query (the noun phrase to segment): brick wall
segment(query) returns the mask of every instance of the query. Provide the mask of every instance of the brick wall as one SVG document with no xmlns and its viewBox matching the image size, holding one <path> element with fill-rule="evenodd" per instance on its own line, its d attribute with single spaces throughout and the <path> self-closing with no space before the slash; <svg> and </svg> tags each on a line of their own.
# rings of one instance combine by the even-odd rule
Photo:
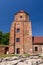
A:
<svg viewBox="0 0 43 65">
<path fill-rule="evenodd" d="M 20 48 L 20 54 L 28 53 L 32 53 L 33 52 L 32 49 L 32 34 L 31 23 L 29 19 L 29 16 L 23 11 L 22 13 L 20 12 L 15 15 L 15 19 L 12 24 L 11 27 L 10 33 L 10 37 L 9 44 L 10 42 L 9 46 L 10 44 L 9 51 L 11 53 L 17 53 L 17 48 Z M 18 27 L 20 30 L 20 32 L 18 34 L 16 31 Z M 16 38 L 20 38 L 20 42 L 16 42 Z M 22 19 L 21 17 L 22 15 Z"/>
</svg>

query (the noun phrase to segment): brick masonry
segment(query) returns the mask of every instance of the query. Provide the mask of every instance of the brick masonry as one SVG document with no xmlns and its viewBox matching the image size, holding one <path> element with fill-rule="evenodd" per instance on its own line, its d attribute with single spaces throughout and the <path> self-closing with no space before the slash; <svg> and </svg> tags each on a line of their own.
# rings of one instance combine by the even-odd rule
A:
<svg viewBox="0 0 43 65">
<path fill-rule="evenodd" d="M 32 27 L 31 22 L 29 16 L 29 14 L 22 10 L 20 10 L 20 11 L 16 13 L 13 21 L 11 25 L 10 34 L 10 38 L 8 47 L 7 45 L 2 45 L 4 46 L 0 45 L 0 54 L 6 54 L 8 52 L 11 54 L 38 54 L 43 53 L 43 36 L 37 36 L 33 37 L 35 36 L 32 37 Z M 16 40 L 18 37 L 20 40 L 18 43 Z M 20 29 L 19 33 L 18 31 L 17 33 L 17 29 Z M 34 48 L 37 47 L 37 49 Z"/>
<path fill-rule="evenodd" d="M 28 53 L 32 53 L 33 52 L 32 49 L 32 34 L 31 23 L 29 19 L 27 18 L 30 16 L 26 15 L 28 14 L 23 11 L 21 11 L 15 15 L 15 19 L 11 26 L 10 37 L 10 43 L 9 52 L 12 53 L 17 53 L 17 48 L 20 48 L 20 54 Z M 18 34 L 16 31 L 18 27 L 20 30 L 20 32 Z M 20 38 L 20 42 L 16 42 L 16 38 Z M 22 18 L 19 17 L 22 16 Z"/>
</svg>

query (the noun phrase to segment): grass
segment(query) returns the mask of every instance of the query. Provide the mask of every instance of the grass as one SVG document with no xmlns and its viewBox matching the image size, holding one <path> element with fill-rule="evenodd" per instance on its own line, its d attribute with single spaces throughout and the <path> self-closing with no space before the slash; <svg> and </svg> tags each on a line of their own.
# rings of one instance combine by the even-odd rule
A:
<svg viewBox="0 0 43 65">
<path fill-rule="evenodd" d="M 20 56 L 20 54 L 0 54 L 0 58 L 11 57 L 16 56 Z M 28 54 L 23 54 L 23 56 L 27 57 L 31 56 Z"/>
<path fill-rule="evenodd" d="M 31 55 L 29 54 L 22 54 L 26 57 L 29 57 Z"/>
<path fill-rule="evenodd" d="M 0 54 L 0 58 L 11 57 L 16 56 L 20 56 L 17 54 Z"/>
</svg>

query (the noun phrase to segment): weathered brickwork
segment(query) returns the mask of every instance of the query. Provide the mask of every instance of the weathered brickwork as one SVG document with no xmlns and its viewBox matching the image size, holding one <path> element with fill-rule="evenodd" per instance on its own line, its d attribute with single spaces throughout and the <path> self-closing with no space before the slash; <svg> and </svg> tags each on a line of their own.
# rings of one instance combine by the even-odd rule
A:
<svg viewBox="0 0 43 65">
<path fill-rule="evenodd" d="M 35 36 L 32 37 L 32 29 L 31 25 L 32 27 L 31 22 L 29 16 L 29 14 L 22 10 L 20 10 L 20 11 L 16 13 L 13 21 L 11 25 L 10 34 L 10 38 L 8 47 L 7 45 L 1 46 L 0 44 L 0 54 L 7 54 L 5 53 L 9 54 L 7 53 L 14 54 L 39 54 L 43 53 L 43 36 L 37 36 L 33 37 Z"/>
<path fill-rule="evenodd" d="M 7 53 L 9 50 L 9 46 L 7 45 L 0 45 L 0 54 L 7 54 Z"/>
<path fill-rule="evenodd" d="M 19 50 L 21 55 L 22 54 L 27 53 L 32 53 L 33 52 L 32 47 L 32 34 L 31 23 L 29 19 L 27 18 L 29 17 L 27 13 L 23 11 L 18 12 L 15 16 L 15 19 L 11 27 L 10 36 L 10 43 L 9 52 L 11 53 L 15 53 L 16 55 L 17 51 L 17 48 L 21 49 Z M 16 42 L 16 38 L 20 38 L 20 42 Z M 18 33 L 16 31 L 18 27 L 20 30 Z"/>
</svg>

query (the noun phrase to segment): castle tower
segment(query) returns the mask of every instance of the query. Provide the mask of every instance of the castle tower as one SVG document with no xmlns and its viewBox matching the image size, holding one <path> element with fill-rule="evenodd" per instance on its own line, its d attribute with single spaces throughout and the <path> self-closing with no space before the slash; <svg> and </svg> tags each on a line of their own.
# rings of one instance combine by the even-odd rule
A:
<svg viewBox="0 0 43 65">
<path fill-rule="evenodd" d="M 33 52 L 32 47 L 32 35 L 31 22 L 29 19 L 29 17 L 28 13 L 22 10 L 21 10 L 15 14 L 15 17 L 13 22 L 11 26 L 10 35 L 9 49 L 10 54 L 11 53 L 20 54 L 25 54 L 26 53 L 31 54 Z"/>
</svg>

